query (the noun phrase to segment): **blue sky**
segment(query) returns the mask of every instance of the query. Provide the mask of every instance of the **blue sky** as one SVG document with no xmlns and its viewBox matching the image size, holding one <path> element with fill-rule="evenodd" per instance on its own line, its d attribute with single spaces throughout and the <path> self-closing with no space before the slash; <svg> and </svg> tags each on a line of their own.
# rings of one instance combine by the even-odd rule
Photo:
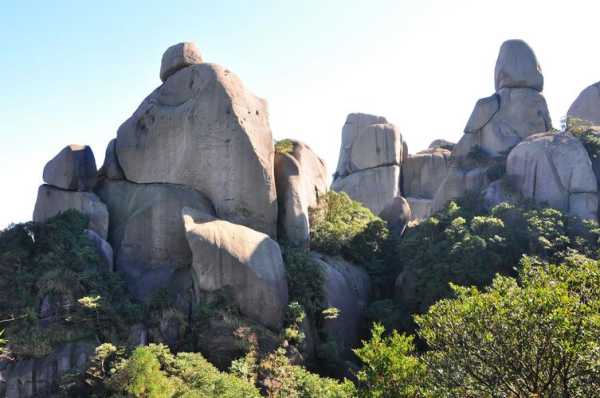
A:
<svg viewBox="0 0 600 398">
<path fill-rule="evenodd" d="M 378 113 L 400 127 L 411 153 L 424 148 L 435 138 L 458 140 L 476 100 L 493 92 L 493 70 L 500 43 L 509 38 L 523 38 L 534 48 L 543 69 L 546 84 L 544 92 L 556 127 L 576 95 L 586 86 L 600 80 L 600 53 L 598 49 L 600 3 L 592 1 L 468 1 L 399 0 L 341 1 L 118 1 L 89 2 L 77 1 L 4 1 L 0 9 L 0 88 L 0 116 L 0 182 L 2 189 L 0 208 L 0 227 L 30 219 L 44 164 L 68 143 L 91 144 L 100 167 L 106 145 L 122 123 L 160 82 L 158 77 L 162 53 L 169 45 L 183 41 L 196 41 L 206 61 L 225 65 L 240 76 L 249 90 L 268 100 L 274 138 L 292 137 L 308 143 L 327 162 L 330 172 L 335 168 L 343 122 L 348 112 Z"/>
</svg>

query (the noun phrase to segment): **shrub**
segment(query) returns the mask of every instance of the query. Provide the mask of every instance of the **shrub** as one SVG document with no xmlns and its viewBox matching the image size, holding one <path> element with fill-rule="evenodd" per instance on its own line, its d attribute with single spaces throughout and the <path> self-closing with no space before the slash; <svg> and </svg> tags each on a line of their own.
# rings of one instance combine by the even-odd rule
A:
<svg viewBox="0 0 600 398">
<path fill-rule="evenodd" d="M 475 396 L 480 397 L 521 396 L 549 397 L 562 396 L 583 397 L 594 396 L 600 388 L 600 267 L 598 262 L 579 255 L 572 255 L 559 265 L 547 265 L 527 257 L 523 261 L 518 280 L 510 277 L 495 276 L 492 286 L 481 291 L 473 287 L 451 287 L 457 298 L 443 300 L 433 305 L 425 315 L 416 317 L 420 327 L 419 334 L 425 341 L 430 350 L 422 357 L 429 369 L 431 393 L 440 396 Z"/>
<path fill-rule="evenodd" d="M 382 324 L 374 323 L 371 332 L 371 339 L 363 342 L 362 347 L 353 350 L 362 363 L 362 367 L 356 374 L 358 382 L 358 396 L 366 398 L 400 398 L 421 396 L 421 389 L 420 385 L 426 373 L 426 366 L 414 355 L 415 349 L 412 336 L 401 335 L 395 330 L 388 336 L 384 336 L 385 329 Z"/>
<path fill-rule="evenodd" d="M 288 139 L 284 139 L 276 142 L 274 146 L 275 146 L 275 151 L 280 153 L 287 154 L 293 152 L 294 148 L 294 143 L 292 140 Z"/>
<path fill-rule="evenodd" d="M 42 223 L 32 222 L 14 225 L 0 233 L 0 269 L 2 273 L 0 280 L 0 317 L 6 326 L 7 349 L 16 357 L 37 357 L 46 355 L 58 345 L 70 341 L 86 338 L 109 341 L 126 338 L 128 325 L 141 319 L 143 307 L 132 300 L 120 275 L 103 270 L 96 250 L 84 232 L 88 222 L 86 217 L 72 209 Z"/>
<path fill-rule="evenodd" d="M 319 312 L 322 310 L 325 298 L 324 293 L 325 274 L 321 266 L 310 257 L 310 253 L 300 249 L 288 247 L 284 250 L 283 255 L 287 276 L 289 300 L 300 304 L 312 320 L 317 320 Z"/>
</svg>

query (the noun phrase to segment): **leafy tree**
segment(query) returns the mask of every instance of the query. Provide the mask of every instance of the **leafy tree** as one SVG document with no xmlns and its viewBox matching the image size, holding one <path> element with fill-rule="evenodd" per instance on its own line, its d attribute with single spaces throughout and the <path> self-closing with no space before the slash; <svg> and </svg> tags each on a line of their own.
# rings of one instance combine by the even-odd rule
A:
<svg viewBox="0 0 600 398">
<path fill-rule="evenodd" d="M 430 386 L 432 393 L 442 396 L 484 397 L 591 397 L 600 391 L 600 282 L 600 262 L 578 255 L 570 255 L 561 265 L 549 265 L 528 257 L 523 259 L 519 279 L 499 275 L 495 277 L 491 286 L 481 291 L 476 288 L 451 286 L 457 298 L 442 300 L 432 306 L 426 314 L 415 318 L 420 327 L 419 336 L 425 340 L 430 350 L 423 356 L 431 378 Z"/>
<path fill-rule="evenodd" d="M 363 342 L 362 347 L 355 349 L 354 352 L 362 363 L 362 368 L 357 372 L 358 388 L 358 396 L 362 398 L 403 398 L 423 396 L 420 385 L 426 373 L 426 366 L 414 355 L 415 349 L 412 336 L 401 335 L 395 330 L 388 336 L 384 336 L 385 329 L 382 324 L 375 323 L 371 330 L 371 339 Z"/>
</svg>

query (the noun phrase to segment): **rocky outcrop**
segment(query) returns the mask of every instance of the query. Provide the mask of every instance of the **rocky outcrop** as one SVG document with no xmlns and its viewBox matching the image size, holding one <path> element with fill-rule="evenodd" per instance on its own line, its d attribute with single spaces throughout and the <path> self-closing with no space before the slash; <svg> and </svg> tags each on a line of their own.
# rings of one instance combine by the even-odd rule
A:
<svg viewBox="0 0 600 398">
<path fill-rule="evenodd" d="M 527 43 L 521 40 L 508 40 L 502 44 L 495 68 L 495 87 L 496 91 L 505 88 L 530 88 L 539 91 L 543 90 L 544 81 L 540 66 L 534 53 Z"/>
<path fill-rule="evenodd" d="M 64 344 L 46 357 L 37 359 L 20 360 L 13 362 L 0 362 L 0 396 L 11 398 L 22 398 L 55 396 L 58 392 L 58 384 L 61 378 L 68 372 L 82 372 L 86 370 L 89 359 L 94 353 L 95 344 L 84 342 Z"/>
<path fill-rule="evenodd" d="M 114 255 L 113 250 L 110 244 L 105 240 L 100 237 L 97 233 L 87 228 L 84 232 L 92 244 L 96 251 L 100 259 L 100 265 L 102 269 L 108 272 L 114 272 Z"/>
<path fill-rule="evenodd" d="M 360 343 L 361 327 L 364 323 L 370 288 L 370 280 L 368 274 L 361 268 L 336 257 L 327 256 L 312 251 L 311 258 L 325 271 L 325 282 L 324 286 L 325 296 L 325 307 L 336 307 L 340 312 L 336 319 L 325 320 L 324 329 L 328 336 L 333 338 L 346 356 L 351 355 L 351 348 L 356 346 Z"/>
<path fill-rule="evenodd" d="M 319 198 L 327 192 L 327 172 L 325 164 L 307 145 L 296 141 L 288 140 L 292 148 L 288 153 L 275 152 L 275 174 L 278 204 L 278 233 L 279 239 L 297 246 L 308 247 L 310 231 L 309 220 L 309 209 L 317 207 Z"/>
<path fill-rule="evenodd" d="M 551 122 L 545 99 L 540 93 L 543 89 L 543 77 L 535 55 L 529 46 L 521 40 L 510 40 L 503 43 L 497 61 L 495 71 L 495 81 L 496 93 L 491 96 L 478 101 L 464 130 L 465 134 L 452 151 L 453 157 L 464 158 L 477 146 L 489 156 L 506 156 L 509 150 L 529 135 L 550 130 Z"/>
<path fill-rule="evenodd" d="M 399 129 L 392 124 L 388 123 L 384 117 L 357 113 L 348 115 L 347 119 L 342 131 L 342 143 L 337 167 L 332 186 L 333 190 L 346 192 L 351 198 L 362 203 L 377 215 L 395 198 L 400 194 L 399 180 L 400 174 L 400 166 L 404 157 L 404 143 Z"/>
<path fill-rule="evenodd" d="M 380 213 L 380 217 L 387 222 L 388 228 L 393 232 L 401 236 L 409 222 L 412 218 L 411 213 L 411 209 L 408 201 L 404 197 L 398 196 L 392 200 L 392 202 L 385 207 Z"/>
<path fill-rule="evenodd" d="M 464 196 L 468 193 L 480 193 L 490 182 L 488 178 L 486 168 L 476 168 L 468 170 L 463 169 L 453 164 L 449 169 L 448 174 L 438 189 L 432 203 L 432 212 L 436 212 L 444 208 L 445 205 L 452 200 L 460 198 Z"/>
<path fill-rule="evenodd" d="M 281 328 L 285 311 L 288 303 L 288 293 L 285 269 L 279 245 L 266 235 L 241 225 L 218 219 L 211 215 L 191 208 L 184 208 L 182 214 L 188 242 L 193 254 L 193 276 L 197 297 L 201 297 L 204 292 L 213 292 L 227 288 L 232 292 L 234 301 L 243 315 L 275 330 Z"/>
<path fill-rule="evenodd" d="M 160 79 L 164 82 L 171 76 L 181 69 L 192 65 L 199 64 L 203 62 L 201 55 L 195 44 L 188 42 L 182 42 L 168 48 L 163 55 L 161 62 L 160 75 Z"/>
<path fill-rule="evenodd" d="M 60 213 L 70 209 L 74 209 L 84 214 L 89 219 L 88 228 L 94 231 L 103 239 L 107 238 L 108 231 L 109 215 L 106 207 L 94 193 L 88 192 L 68 191 L 60 189 L 47 185 L 41 185 L 38 190 L 37 198 L 33 215 L 33 221 L 40 222 L 45 222 L 50 218 Z"/>
<path fill-rule="evenodd" d="M 600 124 L 600 81 L 589 86 L 582 91 L 570 107 L 567 113 L 567 117 L 589 122 L 593 124 Z"/>
<path fill-rule="evenodd" d="M 413 155 L 409 155 L 402 167 L 402 192 L 404 196 L 409 197 L 423 198 L 432 199 L 436 192 L 448 173 L 450 154 L 449 150 L 441 148 L 434 148 L 421 151 Z"/>
<path fill-rule="evenodd" d="M 181 210 L 187 206 L 193 206 L 213 215 L 212 204 L 200 193 L 189 187 L 172 184 L 137 184 L 126 181 L 106 180 L 99 184 L 97 192 L 108 207 L 110 214 L 110 229 L 108 239 L 115 251 L 115 269 L 124 274 L 130 290 L 138 299 L 147 300 L 159 289 L 171 286 L 173 290 L 179 289 L 178 277 L 181 272 L 186 272 L 192 264 L 192 253 L 188 245 L 184 227 L 181 221 Z"/>
<path fill-rule="evenodd" d="M 569 133 L 555 133 L 549 132 L 534 135 L 525 140 L 511 151 L 507 160 L 507 176 L 515 182 L 516 191 L 525 197 L 531 199 L 540 204 L 545 203 L 552 207 L 563 210 L 573 215 L 586 219 L 597 220 L 598 202 L 598 187 L 591 161 L 585 149 L 579 140 Z"/>
<path fill-rule="evenodd" d="M 120 180 L 124 179 L 124 175 L 121 167 L 118 161 L 116 150 L 116 139 L 112 139 L 109 143 L 106 150 L 104 162 L 102 166 L 98 172 L 98 177 L 116 180 Z"/>
<path fill-rule="evenodd" d="M 120 126 L 117 136 L 116 153 L 126 179 L 138 183 L 168 183 L 186 185 L 206 195 L 213 204 L 218 217 L 276 236 L 277 207 L 274 174 L 274 148 L 270 129 L 266 102 L 250 93 L 235 74 L 221 66 L 205 63 L 187 65 L 189 45 L 179 45 L 168 50 L 163 59 L 163 69 L 171 74 L 166 81 L 146 98 L 132 116 Z"/>
<path fill-rule="evenodd" d="M 68 145 L 46 164 L 43 171 L 43 179 L 45 183 L 61 189 L 75 191 L 90 191 L 95 184 L 97 171 L 94 155 L 90 147 L 86 145 Z"/>
<path fill-rule="evenodd" d="M 450 151 L 452 150 L 455 145 L 455 143 L 448 141 L 444 139 L 436 139 L 429 144 L 428 149 L 434 149 L 439 148 L 446 149 Z"/>
<path fill-rule="evenodd" d="M 508 176 L 489 184 L 483 192 L 484 205 L 488 210 L 499 204 L 504 202 L 507 203 L 518 203 L 521 199 L 521 195 L 515 190 Z"/>
<path fill-rule="evenodd" d="M 427 218 L 432 214 L 432 210 L 433 200 L 429 199 L 406 197 L 408 203 L 411 211 L 411 221 L 421 221 Z"/>
<path fill-rule="evenodd" d="M 351 174 L 345 177 L 335 179 L 331 185 L 331 189 L 338 192 L 346 192 L 353 199 L 360 202 L 374 213 L 378 215 L 382 210 L 392 202 L 394 198 L 400 195 L 399 179 L 400 177 L 400 166 L 384 166 L 360 171 Z"/>
</svg>

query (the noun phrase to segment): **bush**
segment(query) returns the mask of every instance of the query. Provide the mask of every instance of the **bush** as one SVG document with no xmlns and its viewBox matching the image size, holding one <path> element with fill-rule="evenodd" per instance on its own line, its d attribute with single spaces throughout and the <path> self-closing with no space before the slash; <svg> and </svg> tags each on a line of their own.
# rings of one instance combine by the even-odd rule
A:
<svg viewBox="0 0 600 398">
<path fill-rule="evenodd" d="M 0 233 L 0 316 L 6 326 L 7 349 L 16 357 L 39 357 L 47 354 L 60 344 L 70 341 L 87 338 L 102 341 L 116 341 L 126 338 L 129 323 L 141 320 L 143 307 L 132 300 L 120 275 L 103 270 L 96 250 L 84 232 L 88 223 L 86 217 L 72 209 L 42 223 L 30 222 L 11 226 Z"/>
<path fill-rule="evenodd" d="M 363 364 L 356 376 L 358 381 L 358 396 L 366 398 L 400 398 L 420 396 L 421 390 L 420 385 L 426 373 L 426 366 L 414 354 L 415 350 L 412 336 L 401 335 L 395 330 L 388 336 L 383 336 L 385 330 L 382 324 L 375 323 L 371 331 L 372 335 L 370 341 L 363 341 L 363 346 L 353 351 Z"/>
<path fill-rule="evenodd" d="M 518 279 L 502 276 L 495 277 L 492 286 L 482 291 L 473 288 L 452 286 L 456 299 L 444 299 L 432 306 L 427 314 L 417 317 L 417 323 L 420 327 L 419 334 L 425 341 L 430 350 L 422 357 L 429 369 L 431 393 L 437 396 L 473 396 L 482 397 L 519 396 L 551 397 L 560 396 L 583 397 L 595 396 L 600 388 L 600 266 L 598 262 L 579 255 L 571 255 L 560 265 L 546 265 L 530 258 L 524 258 Z"/>
<path fill-rule="evenodd" d="M 451 296 L 450 282 L 460 285 L 482 287 L 490 284 L 495 274 L 514 275 L 521 256 L 526 253 L 548 261 L 559 261 L 574 250 L 594 258 L 598 256 L 598 228 L 596 224 L 582 222 L 551 208 L 537 208 L 525 205 L 500 204 L 490 211 L 472 211 L 472 206 L 465 206 L 460 203 L 451 202 L 442 211 L 419 224 L 408 228 L 398 248 L 404 271 L 401 276 L 405 282 L 399 291 L 398 304 L 404 314 L 424 313 L 437 300 Z M 403 327 L 412 328 L 411 320 L 407 319 Z"/>
<path fill-rule="evenodd" d="M 274 146 L 275 147 L 275 151 L 281 153 L 286 154 L 290 154 L 294 149 L 294 143 L 292 140 L 288 139 L 284 139 L 276 142 Z"/>
<path fill-rule="evenodd" d="M 315 321 L 318 319 L 318 315 L 323 308 L 325 299 L 324 292 L 325 274 L 321 266 L 310 257 L 310 253 L 300 249 L 288 247 L 284 250 L 283 255 L 287 276 L 289 301 L 299 303 L 304 309 L 311 319 Z"/>
</svg>

